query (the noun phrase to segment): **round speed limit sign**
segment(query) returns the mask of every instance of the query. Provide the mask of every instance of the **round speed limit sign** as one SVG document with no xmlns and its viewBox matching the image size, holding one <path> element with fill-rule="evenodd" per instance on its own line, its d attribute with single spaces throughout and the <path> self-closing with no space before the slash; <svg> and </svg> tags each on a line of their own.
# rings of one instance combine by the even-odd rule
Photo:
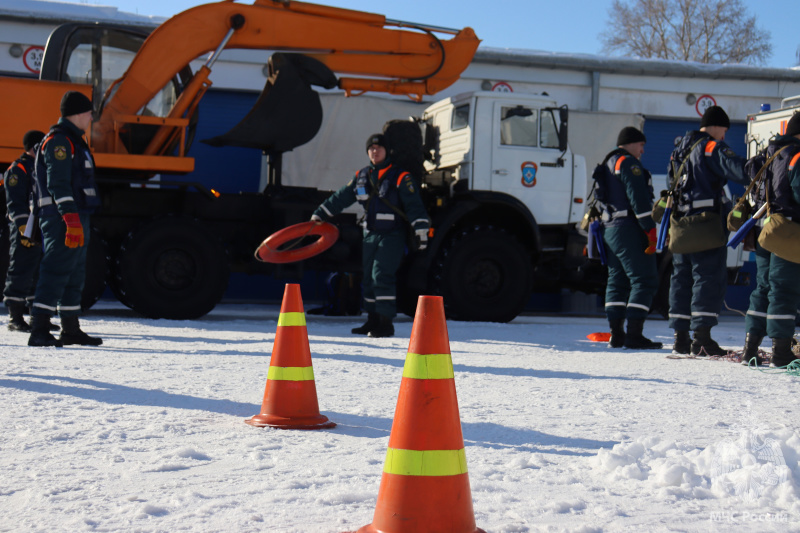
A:
<svg viewBox="0 0 800 533">
<path fill-rule="evenodd" d="M 703 95 L 697 98 L 695 105 L 696 111 L 699 116 L 702 116 L 709 107 L 717 105 L 715 99 L 710 95 Z"/>
</svg>

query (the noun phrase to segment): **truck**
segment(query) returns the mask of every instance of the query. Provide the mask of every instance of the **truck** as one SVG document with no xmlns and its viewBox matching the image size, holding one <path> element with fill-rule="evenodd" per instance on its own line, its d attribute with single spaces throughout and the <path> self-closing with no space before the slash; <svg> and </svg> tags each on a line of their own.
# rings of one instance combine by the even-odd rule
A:
<svg viewBox="0 0 800 533">
<path fill-rule="evenodd" d="M 760 112 L 748 115 L 746 140 L 749 159 L 768 146 L 769 141 L 777 135 L 785 133 L 787 124 L 793 114 L 800 111 L 800 95 L 783 99 L 779 109 L 762 108 Z"/>
<path fill-rule="evenodd" d="M 152 32 L 122 25 L 70 23 L 56 28 L 46 43 L 39 80 L 0 77 L 0 108 L 7 126 L 0 134 L 0 167 L 18 157 L 23 132 L 33 128 L 46 130 L 58 115 L 58 102 L 66 90 L 79 90 L 93 99 L 96 119 L 88 139 L 97 164 L 101 208 L 93 217 L 83 307 L 90 307 L 109 286 L 116 298 L 135 311 L 152 318 L 189 319 L 207 314 L 222 299 L 230 272 L 269 275 L 279 279 L 297 279 L 306 271 L 359 272 L 361 231 L 354 212 L 337 216 L 340 238 L 330 250 L 296 264 L 278 265 L 256 262 L 252 253 L 267 234 L 305 220 L 331 191 L 282 183 L 282 155 L 312 139 L 321 125 L 321 106 L 312 85 L 355 95 L 371 90 L 420 99 L 450 86 L 470 62 L 479 42 L 471 28 L 459 30 L 390 20 L 380 15 L 286 0 L 257 0 L 251 5 L 221 2 L 198 6 L 172 17 Z M 424 202 L 433 221 L 434 235 L 426 252 L 408 254 L 398 274 L 398 302 L 401 310 L 411 314 L 418 294 L 442 294 L 449 317 L 467 320 L 509 321 L 520 313 L 534 289 L 560 287 L 599 293 L 604 284 L 602 269 L 584 256 L 585 237 L 574 227 L 582 216 L 589 187 L 585 159 L 571 152 L 568 141 L 569 111 L 547 96 L 477 92 L 450 97 L 430 106 L 412 125 L 419 133 L 424 169 L 418 173 Z M 268 81 L 254 108 L 229 132 L 203 141 L 213 146 L 240 146 L 262 151 L 267 162 L 265 185 L 260 192 L 225 193 L 178 177 L 193 170 L 194 160 L 186 155 L 194 137 L 199 101 L 210 88 L 210 69 L 224 49 L 241 48 L 271 51 Z M 211 55 L 197 72 L 191 72 L 189 63 L 207 52 Z"/>
</svg>

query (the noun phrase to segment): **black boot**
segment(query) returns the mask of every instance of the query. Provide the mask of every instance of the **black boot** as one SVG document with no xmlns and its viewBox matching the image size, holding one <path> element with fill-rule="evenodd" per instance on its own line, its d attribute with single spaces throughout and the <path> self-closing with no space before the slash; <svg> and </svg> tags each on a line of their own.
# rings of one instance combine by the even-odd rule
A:
<svg viewBox="0 0 800 533">
<path fill-rule="evenodd" d="M 611 331 L 611 336 L 608 344 L 608 348 L 623 348 L 625 341 L 624 319 L 609 319 L 609 323 Z"/>
<path fill-rule="evenodd" d="M 691 350 L 691 345 L 692 341 L 691 336 L 689 331 L 680 331 L 676 330 L 674 333 L 674 339 L 673 352 L 679 354 L 683 354 L 688 355 Z"/>
<path fill-rule="evenodd" d="M 377 338 L 386 337 L 392 337 L 394 334 L 394 328 L 392 322 L 392 318 L 382 315 L 378 315 L 378 323 L 368 334 L 369 337 Z"/>
<path fill-rule="evenodd" d="M 702 357 L 707 356 L 724 356 L 728 354 L 727 350 L 721 348 L 716 341 L 711 338 L 710 331 L 711 327 L 707 326 L 701 326 L 694 330 L 694 336 L 691 345 L 691 354 Z"/>
<path fill-rule="evenodd" d="M 757 335 L 753 333 L 747 333 L 746 336 L 742 358 L 742 365 L 749 366 L 752 360 L 755 359 L 754 364 L 757 366 L 763 366 L 766 362 L 763 358 L 759 356 L 758 351 L 760 345 L 763 339 L 763 335 Z"/>
<path fill-rule="evenodd" d="M 771 366 L 776 367 L 784 367 L 799 358 L 793 353 L 791 346 L 791 337 L 787 338 L 773 338 L 773 349 L 772 353 Z"/>
<path fill-rule="evenodd" d="M 91 337 L 80 329 L 79 320 L 78 315 L 61 317 L 61 332 L 60 339 L 63 345 L 75 345 L 98 346 L 102 344 L 102 339 L 98 337 Z"/>
<path fill-rule="evenodd" d="M 369 312 L 368 317 L 366 321 L 362 326 L 355 328 L 351 329 L 351 333 L 356 334 L 367 335 L 374 327 L 378 325 L 379 319 L 378 320 L 379 315 L 374 312 Z"/>
<path fill-rule="evenodd" d="M 631 349 L 662 349 L 662 343 L 652 341 L 642 335 L 645 319 L 628 319 L 627 324 L 627 332 L 625 336 L 624 347 Z"/>
<path fill-rule="evenodd" d="M 8 309 L 10 318 L 7 327 L 11 331 L 30 332 L 31 328 L 29 324 L 25 322 L 23 316 L 26 309 L 25 304 L 20 302 L 6 301 L 5 303 Z"/>
<path fill-rule="evenodd" d="M 31 315 L 31 333 L 28 342 L 28 346 L 49 346 L 62 347 L 63 345 L 62 341 L 54 337 L 50 332 L 50 325 L 51 327 L 50 317 L 46 315 Z"/>
</svg>

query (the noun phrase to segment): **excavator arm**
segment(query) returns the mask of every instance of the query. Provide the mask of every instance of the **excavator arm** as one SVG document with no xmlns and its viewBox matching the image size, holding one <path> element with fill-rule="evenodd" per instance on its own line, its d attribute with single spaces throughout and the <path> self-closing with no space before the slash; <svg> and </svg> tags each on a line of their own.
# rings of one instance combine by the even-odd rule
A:
<svg viewBox="0 0 800 533">
<path fill-rule="evenodd" d="M 127 149 L 116 137 L 122 124 L 143 121 L 146 117 L 134 118 L 156 94 L 192 61 L 209 52 L 214 53 L 187 85 L 171 112 L 160 122 L 151 119 L 150 123 L 159 125 L 159 131 L 148 145 L 144 155 L 162 155 L 174 140 L 182 120 L 192 112 L 209 85 L 210 66 L 223 49 L 251 49 L 299 52 L 312 58 L 334 72 L 353 76 L 339 78 L 337 84 L 347 95 L 371 91 L 408 95 L 416 99 L 437 92 L 453 84 L 470 63 L 479 42 L 472 29 L 454 30 L 421 26 L 390 20 L 381 15 L 288 0 L 256 0 L 250 5 L 225 1 L 198 6 L 176 15 L 159 26 L 146 40 L 123 76 L 106 95 L 101 114 L 94 127 L 92 139 L 95 150 L 102 153 L 127 154 Z M 440 40 L 433 32 L 453 34 L 449 40 Z"/>
</svg>

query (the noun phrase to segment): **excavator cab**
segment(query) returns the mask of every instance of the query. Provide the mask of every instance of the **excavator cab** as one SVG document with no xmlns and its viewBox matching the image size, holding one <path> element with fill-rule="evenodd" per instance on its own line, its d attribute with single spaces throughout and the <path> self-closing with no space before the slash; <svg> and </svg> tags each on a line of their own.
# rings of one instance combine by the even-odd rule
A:
<svg viewBox="0 0 800 533">
<path fill-rule="evenodd" d="M 40 79 L 91 85 L 95 119 L 100 115 L 105 104 L 116 89 L 116 85 L 124 74 L 150 32 L 147 28 L 138 28 L 120 25 L 107 25 L 76 23 L 67 23 L 56 28 L 50 36 L 42 62 Z M 166 117 L 192 74 L 191 69 L 187 66 L 156 94 L 140 113 L 145 116 Z M 157 130 L 157 126 L 145 124 L 127 124 L 120 128 L 119 137 L 128 153 L 141 153 Z M 190 118 L 190 132 L 187 136 L 185 150 L 189 149 L 197 116 Z M 174 142 L 170 151 L 175 149 Z"/>
</svg>

